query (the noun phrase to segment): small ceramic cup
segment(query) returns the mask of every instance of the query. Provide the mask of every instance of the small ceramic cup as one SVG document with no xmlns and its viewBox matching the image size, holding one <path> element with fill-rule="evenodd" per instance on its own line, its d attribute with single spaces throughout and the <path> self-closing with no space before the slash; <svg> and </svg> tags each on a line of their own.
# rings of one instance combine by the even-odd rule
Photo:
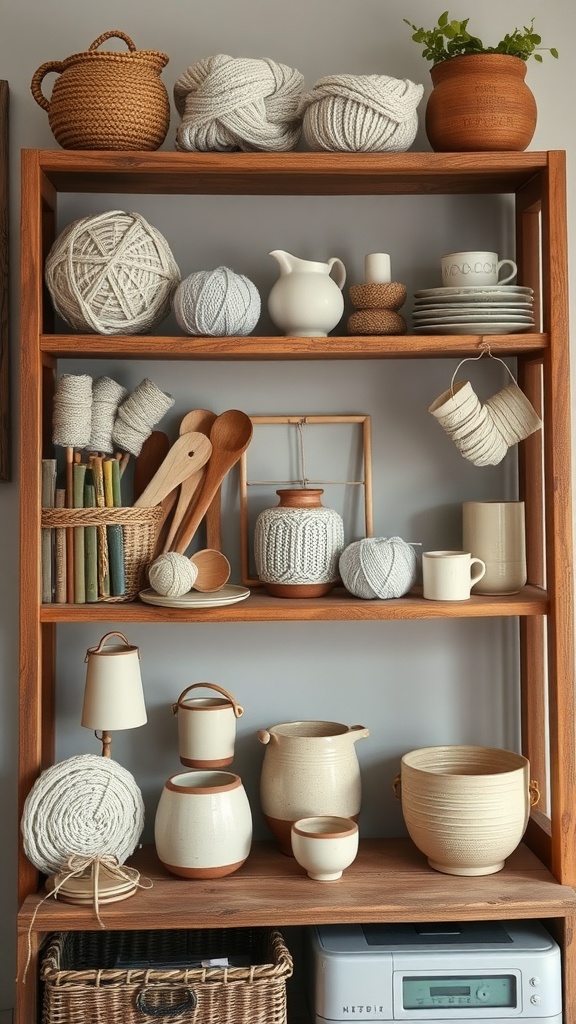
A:
<svg viewBox="0 0 576 1024">
<path fill-rule="evenodd" d="M 496 252 L 482 251 L 466 251 L 447 254 L 441 257 L 441 269 L 442 285 L 459 287 L 474 286 L 493 286 L 509 282 L 517 275 L 517 265 L 513 260 L 507 259 L 500 260 Z M 509 267 L 510 271 L 506 276 L 500 277 L 500 270 L 505 267 Z"/>
<path fill-rule="evenodd" d="M 291 826 L 291 841 L 292 851 L 296 860 L 306 871 L 310 878 L 321 881 L 333 881 L 339 879 L 344 871 L 355 859 L 358 849 L 359 836 L 357 823 L 353 819 L 329 815 L 310 817 L 298 820 Z"/>
</svg>

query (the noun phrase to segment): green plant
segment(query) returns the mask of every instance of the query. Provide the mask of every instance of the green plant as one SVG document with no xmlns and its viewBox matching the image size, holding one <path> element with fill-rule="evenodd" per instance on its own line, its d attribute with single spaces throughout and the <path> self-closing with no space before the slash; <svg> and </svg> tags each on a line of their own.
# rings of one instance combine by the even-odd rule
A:
<svg viewBox="0 0 576 1024">
<path fill-rule="evenodd" d="M 496 46 L 487 46 L 477 37 L 468 32 L 468 18 L 462 21 L 450 20 L 449 12 L 445 11 L 438 19 L 437 25 L 430 29 L 416 26 L 407 19 L 403 19 L 413 30 L 412 40 L 423 46 L 422 56 L 436 64 L 457 56 L 484 53 L 499 53 L 515 56 L 525 61 L 532 55 L 537 62 L 542 62 L 541 51 L 549 52 L 554 58 L 558 58 L 558 51 L 554 48 L 544 48 L 540 46 L 541 38 L 534 30 L 534 17 L 529 25 L 514 29 L 512 33 L 506 34 Z"/>
</svg>

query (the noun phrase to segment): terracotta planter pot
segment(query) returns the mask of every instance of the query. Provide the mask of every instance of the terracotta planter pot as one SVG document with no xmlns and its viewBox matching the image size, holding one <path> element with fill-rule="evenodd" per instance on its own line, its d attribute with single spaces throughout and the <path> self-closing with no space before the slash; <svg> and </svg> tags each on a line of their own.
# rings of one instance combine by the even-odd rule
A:
<svg viewBox="0 0 576 1024">
<path fill-rule="evenodd" d="M 503 54 L 473 54 L 452 58 L 432 67 L 431 76 L 434 87 L 427 104 L 425 119 L 426 133 L 434 151 L 524 151 L 533 137 L 537 120 L 537 110 L 534 96 L 525 82 L 526 62 L 519 58 Z"/>
</svg>

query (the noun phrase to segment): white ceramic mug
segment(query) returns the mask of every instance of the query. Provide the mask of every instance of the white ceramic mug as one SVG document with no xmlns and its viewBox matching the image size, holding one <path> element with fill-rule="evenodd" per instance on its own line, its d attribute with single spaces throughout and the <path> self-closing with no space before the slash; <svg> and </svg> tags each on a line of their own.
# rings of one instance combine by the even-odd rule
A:
<svg viewBox="0 0 576 1024">
<path fill-rule="evenodd" d="M 443 286 L 461 287 L 472 286 L 491 286 L 509 282 L 517 275 L 517 264 L 511 259 L 499 260 L 497 252 L 479 251 L 467 251 L 447 254 L 441 257 L 441 278 Z M 512 268 L 507 276 L 499 278 L 500 270 L 506 266 Z"/>
<path fill-rule="evenodd" d="M 492 595 L 517 593 L 525 584 L 527 579 L 525 537 L 525 507 L 523 501 L 465 501 L 462 506 L 462 529 L 463 547 L 482 559 L 486 566 L 485 576 L 473 587 L 475 593 Z"/>
<path fill-rule="evenodd" d="M 442 550 L 424 552 L 422 558 L 423 582 L 423 597 L 432 600 L 459 601 L 469 599 L 472 586 L 484 576 L 486 569 L 484 562 L 478 558 L 465 551 Z"/>
</svg>

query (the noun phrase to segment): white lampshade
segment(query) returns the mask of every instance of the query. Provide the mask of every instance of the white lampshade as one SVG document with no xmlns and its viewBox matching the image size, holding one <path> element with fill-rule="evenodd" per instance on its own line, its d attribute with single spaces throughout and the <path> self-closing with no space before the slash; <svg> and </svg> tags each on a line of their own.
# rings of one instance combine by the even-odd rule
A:
<svg viewBox="0 0 576 1024">
<path fill-rule="evenodd" d="M 134 728 L 144 725 L 147 719 L 140 669 L 139 649 L 131 645 L 123 634 L 115 632 L 106 634 L 101 640 L 97 647 L 88 649 L 85 660 L 87 667 L 81 723 L 84 727 L 105 732 Z M 109 637 L 120 637 L 123 643 L 106 645 Z"/>
</svg>

